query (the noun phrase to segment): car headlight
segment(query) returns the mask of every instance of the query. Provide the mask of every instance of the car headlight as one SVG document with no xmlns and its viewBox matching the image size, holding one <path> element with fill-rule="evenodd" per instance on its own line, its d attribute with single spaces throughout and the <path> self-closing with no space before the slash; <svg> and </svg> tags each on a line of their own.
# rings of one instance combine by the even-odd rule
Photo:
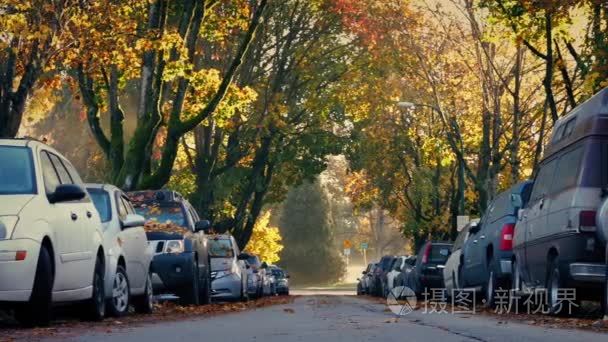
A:
<svg viewBox="0 0 608 342">
<path fill-rule="evenodd" d="M 18 216 L 0 216 L 0 240 L 9 239 L 11 238 L 14 229 L 16 225 L 18 220 Z"/>
<path fill-rule="evenodd" d="M 183 240 L 171 240 L 166 242 L 165 253 L 174 254 L 180 253 L 184 252 L 184 244 Z"/>
</svg>

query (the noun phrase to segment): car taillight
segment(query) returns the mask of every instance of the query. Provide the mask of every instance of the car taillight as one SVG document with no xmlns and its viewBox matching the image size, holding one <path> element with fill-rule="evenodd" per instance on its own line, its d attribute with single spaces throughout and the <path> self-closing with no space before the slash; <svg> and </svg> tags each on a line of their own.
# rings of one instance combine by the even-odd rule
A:
<svg viewBox="0 0 608 342">
<path fill-rule="evenodd" d="M 431 249 L 431 245 L 430 243 L 426 245 L 422 260 L 422 264 L 424 264 L 428 263 L 428 261 Z"/>
<path fill-rule="evenodd" d="M 511 223 L 509 224 L 505 224 L 502 229 L 501 234 L 500 246 L 500 250 L 504 251 L 508 251 L 512 250 L 513 241 L 513 237 L 515 228 L 515 224 Z"/>
<path fill-rule="evenodd" d="M 580 231 L 584 231 L 588 232 L 595 231 L 596 229 L 596 211 L 581 211 L 579 215 L 579 227 Z"/>
</svg>

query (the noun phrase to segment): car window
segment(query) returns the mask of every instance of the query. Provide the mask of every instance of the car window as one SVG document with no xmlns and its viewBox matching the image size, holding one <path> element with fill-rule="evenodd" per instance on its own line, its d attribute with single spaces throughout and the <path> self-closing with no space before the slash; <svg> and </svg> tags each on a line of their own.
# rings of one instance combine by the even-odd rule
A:
<svg viewBox="0 0 608 342">
<path fill-rule="evenodd" d="M 208 247 L 209 252 L 209 257 L 214 258 L 225 258 L 234 257 L 234 253 L 232 243 L 230 239 L 224 239 L 226 238 L 221 239 L 210 239 Z"/>
<path fill-rule="evenodd" d="M 577 185 L 579 172 L 580 170 L 583 153 L 583 148 L 580 147 L 563 155 L 559 160 L 556 170 L 554 180 L 552 183 L 551 194 L 557 193 Z"/>
<path fill-rule="evenodd" d="M 119 196 L 125 209 L 128 215 L 129 214 L 136 214 L 135 210 L 132 205 L 130 201 L 127 199 L 125 195 L 121 194 Z"/>
<path fill-rule="evenodd" d="M 89 188 L 87 189 L 96 208 L 100 215 L 101 222 L 108 222 L 111 220 L 112 216 L 110 198 L 109 194 L 104 190 L 96 188 Z"/>
<path fill-rule="evenodd" d="M 65 167 L 74 183 L 82 186 L 84 184 L 81 178 L 76 170 L 72 164 L 65 160 L 62 160 L 63 164 Z"/>
<path fill-rule="evenodd" d="M 61 182 L 61 184 L 74 184 L 73 180 L 69 174 L 63 163 L 58 156 L 54 155 L 56 154 L 49 153 L 50 158 L 53 164 L 54 165 Z"/>
<path fill-rule="evenodd" d="M 153 202 L 149 203 L 142 202 L 138 203 L 134 203 L 136 213 L 143 216 L 148 220 L 164 224 L 174 224 L 185 228 L 189 227 L 186 217 L 186 213 L 179 202 L 163 202 L 157 203 Z"/>
<path fill-rule="evenodd" d="M 0 194 L 6 195 L 21 194 L 36 194 L 36 189 L 35 174 L 31 152 L 29 148 L 22 147 L 2 146 L 0 149 Z"/>
<path fill-rule="evenodd" d="M 55 190 L 61 183 L 53 165 L 50 159 L 50 156 L 45 152 L 41 152 L 40 157 L 45 190 L 47 194 L 51 194 L 55 192 Z"/>
<path fill-rule="evenodd" d="M 118 217 L 121 219 L 125 219 L 127 214 L 128 214 L 128 211 L 126 206 L 122 199 L 122 195 L 118 194 L 116 196 L 116 204 L 118 213 Z"/>
<path fill-rule="evenodd" d="M 531 204 L 536 202 L 548 194 L 549 187 L 553 179 L 557 163 L 557 159 L 554 159 L 542 166 L 536 178 L 529 203 Z"/>
<path fill-rule="evenodd" d="M 430 251 L 429 258 L 429 262 L 432 263 L 437 263 L 441 264 L 446 262 L 448 258 L 451 253 L 451 247 L 453 246 L 447 245 L 441 245 L 433 244 Z"/>
</svg>

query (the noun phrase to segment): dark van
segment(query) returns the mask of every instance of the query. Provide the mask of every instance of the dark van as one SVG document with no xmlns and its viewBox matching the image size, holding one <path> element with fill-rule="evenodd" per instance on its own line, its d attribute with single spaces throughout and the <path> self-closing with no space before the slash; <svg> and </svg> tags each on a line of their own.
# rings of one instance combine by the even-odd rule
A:
<svg viewBox="0 0 608 342">
<path fill-rule="evenodd" d="M 522 211 L 515 230 L 514 245 L 514 287 L 522 290 L 547 289 L 549 308 L 554 315 L 560 308 L 559 289 L 576 288 L 576 300 L 584 299 L 599 300 L 605 271 L 604 260 L 604 243 L 598 236 L 596 214 L 608 191 L 608 88 L 600 92 L 556 122 L 551 139 L 535 178 L 529 202 Z"/>
</svg>

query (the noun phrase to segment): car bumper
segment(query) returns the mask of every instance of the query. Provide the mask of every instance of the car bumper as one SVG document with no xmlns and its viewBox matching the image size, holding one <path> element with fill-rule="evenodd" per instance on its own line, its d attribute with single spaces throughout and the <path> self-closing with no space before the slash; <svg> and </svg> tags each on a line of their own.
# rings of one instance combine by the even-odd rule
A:
<svg viewBox="0 0 608 342">
<path fill-rule="evenodd" d="M 285 293 L 289 291 L 289 287 L 288 284 L 277 283 L 276 288 L 277 292 L 280 293 Z"/>
<path fill-rule="evenodd" d="M 569 271 L 570 275 L 574 280 L 584 282 L 603 283 L 606 278 L 606 265 L 598 263 L 571 263 L 569 266 Z"/>
<path fill-rule="evenodd" d="M 211 285 L 212 290 L 211 292 L 212 298 L 217 299 L 237 299 L 241 298 L 242 282 L 241 278 L 233 274 L 231 275 L 216 279 L 213 279 Z"/>
<path fill-rule="evenodd" d="M 192 284 L 193 278 L 194 260 L 193 253 L 189 252 L 177 254 L 161 254 L 154 256 L 153 265 L 152 280 L 154 291 L 167 292 L 173 291 L 187 285 Z"/>
<path fill-rule="evenodd" d="M 29 300 L 33 286 L 38 260 L 40 249 L 40 243 L 30 239 L 15 239 L 13 240 L 6 240 L 0 241 L 0 302 L 24 302 Z M 26 255 L 24 260 L 16 261 L 16 257 L 17 251 L 25 251 Z"/>
</svg>

